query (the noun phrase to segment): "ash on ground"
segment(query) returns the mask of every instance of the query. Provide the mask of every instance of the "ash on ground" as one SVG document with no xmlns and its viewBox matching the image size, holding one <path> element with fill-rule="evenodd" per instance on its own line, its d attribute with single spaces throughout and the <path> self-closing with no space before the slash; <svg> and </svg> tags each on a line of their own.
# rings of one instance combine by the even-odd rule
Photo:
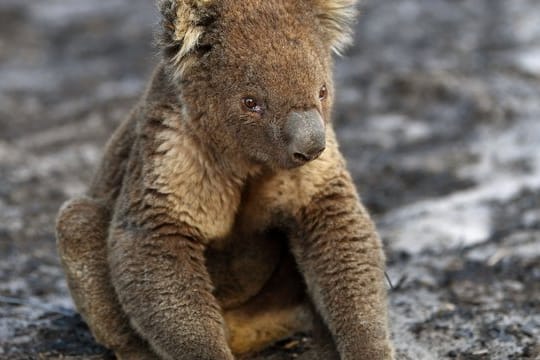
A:
<svg viewBox="0 0 540 360">
<path fill-rule="evenodd" d="M 390 279 L 395 287 L 389 293 L 391 323 L 398 359 L 540 359 L 540 21 L 540 3 L 533 0 L 506 1 L 502 0 L 455 1 L 451 0 L 364 0 L 356 31 L 356 43 L 336 65 L 337 93 L 334 118 L 342 149 L 364 200 L 375 217 L 387 249 Z M 107 359 L 113 356 L 95 342 L 73 308 L 55 250 L 54 217 L 62 201 L 83 191 L 100 158 L 104 142 L 138 99 L 158 57 L 151 41 L 158 13 L 150 0 L 112 0 L 104 2 L 41 0 L 3 0 L 0 4 L 0 252 L 0 359 L 70 358 L 75 359 Z M 261 353 L 259 359 L 291 359 L 310 347 L 309 334 L 300 334 Z"/>
</svg>

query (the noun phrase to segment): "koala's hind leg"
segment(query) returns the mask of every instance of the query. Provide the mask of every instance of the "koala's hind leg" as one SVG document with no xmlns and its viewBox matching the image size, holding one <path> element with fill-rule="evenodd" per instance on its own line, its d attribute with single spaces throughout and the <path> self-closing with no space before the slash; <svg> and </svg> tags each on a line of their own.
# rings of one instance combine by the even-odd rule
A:
<svg viewBox="0 0 540 360">
<path fill-rule="evenodd" d="M 302 278 L 295 268 L 294 260 L 289 255 L 282 260 L 278 269 L 259 294 L 246 303 L 236 308 L 225 310 L 224 316 L 228 329 L 228 340 L 230 348 L 235 355 L 244 355 L 243 359 L 250 354 L 254 353 L 275 342 L 283 339 L 296 333 L 309 331 L 311 327 L 311 313 L 305 293 Z"/>
<path fill-rule="evenodd" d="M 339 360 L 340 358 L 331 334 L 321 317 L 307 298 L 305 292 L 305 286 L 292 257 L 286 256 L 280 265 L 279 269 L 260 293 L 247 303 L 237 308 L 226 310 L 224 315 L 229 331 L 229 344 L 232 350 L 236 355 L 240 355 L 239 359 L 262 360 L 261 357 L 250 355 L 275 342 L 299 332 L 313 332 L 313 345 L 311 349 L 300 356 L 298 360 Z"/>
<path fill-rule="evenodd" d="M 77 308 L 89 326 L 97 341 L 115 352 L 116 356 L 121 359 L 138 359 L 142 360 L 157 359 L 157 357 L 131 327 L 119 304 L 109 276 L 106 240 L 110 219 L 110 213 L 108 209 L 97 201 L 89 198 L 82 197 L 67 202 L 62 208 L 57 219 L 57 245 L 62 265 L 66 274 L 68 285 Z"/>
</svg>

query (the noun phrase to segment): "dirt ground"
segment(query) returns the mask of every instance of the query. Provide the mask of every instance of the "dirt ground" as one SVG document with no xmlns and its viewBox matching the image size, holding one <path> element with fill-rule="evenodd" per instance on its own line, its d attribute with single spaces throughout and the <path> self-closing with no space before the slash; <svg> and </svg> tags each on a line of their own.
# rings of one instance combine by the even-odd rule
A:
<svg viewBox="0 0 540 360">
<path fill-rule="evenodd" d="M 540 2 L 533 0 L 364 0 L 354 46 L 336 63 L 337 100 L 334 119 L 342 148 L 364 200 L 376 219 L 388 253 L 388 274 L 393 284 L 389 297 L 392 330 L 399 359 L 540 359 L 540 20 Z M 151 39 L 157 16 L 152 0 L 114 0 L 95 2 L 79 0 L 1 0 L 0 5 L 0 359 L 108 359 L 112 355 L 93 341 L 84 323 L 74 311 L 55 251 L 54 217 L 62 201 L 82 192 L 98 162 L 104 142 L 140 96 L 157 58 Z M 258 359 L 290 360 L 310 346 L 309 334 L 300 334 L 265 351 Z"/>
</svg>

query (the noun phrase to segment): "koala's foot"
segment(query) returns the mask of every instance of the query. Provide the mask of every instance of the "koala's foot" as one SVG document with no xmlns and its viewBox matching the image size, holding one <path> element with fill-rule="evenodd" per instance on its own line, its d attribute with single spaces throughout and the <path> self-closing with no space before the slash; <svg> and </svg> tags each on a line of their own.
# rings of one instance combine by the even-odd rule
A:
<svg viewBox="0 0 540 360">
<path fill-rule="evenodd" d="M 118 358 L 148 360 L 158 358 L 149 347 L 132 329 L 118 302 L 115 292 L 109 277 L 106 241 L 110 218 L 109 210 L 98 201 L 84 197 L 71 200 L 64 204 L 60 212 L 56 222 L 58 252 L 66 275 L 69 288 L 77 308 L 89 326 L 97 341 L 115 352 Z"/>
<path fill-rule="evenodd" d="M 365 354 L 363 355 L 366 359 L 381 360 L 395 360 L 395 354 L 393 346 L 390 341 L 386 340 L 382 340 L 371 344 L 363 350 L 362 347 L 358 353 Z"/>
<path fill-rule="evenodd" d="M 313 322 L 312 326 L 313 340 L 313 347 L 305 353 L 301 354 L 298 360 L 340 360 L 340 356 L 337 350 L 331 334 L 321 317 L 317 312 L 311 303 L 311 309 Z"/>
<path fill-rule="evenodd" d="M 351 359 L 358 360 L 362 359 L 369 360 L 394 360 L 394 355 L 393 348 L 390 342 L 385 340 L 375 344 L 367 344 L 365 351 L 359 343 L 358 345 L 359 351 L 352 354 L 353 358 L 349 356 L 343 357 L 340 356 L 330 331 L 319 314 L 318 314 L 313 305 L 311 307 L 313 322 L 313 347 L 305 353 L 301 354 L 298 360 L 330 360 Z"/>
</svg>

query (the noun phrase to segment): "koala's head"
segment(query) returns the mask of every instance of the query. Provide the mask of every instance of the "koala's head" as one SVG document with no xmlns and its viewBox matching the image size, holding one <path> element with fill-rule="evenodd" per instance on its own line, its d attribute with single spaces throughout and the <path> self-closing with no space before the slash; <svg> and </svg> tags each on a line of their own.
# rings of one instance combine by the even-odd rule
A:
<svg viewBox="0 0 540 360">
<path fill-rule="evenodd" d="M 222 148 L 232 149 L 246 160 L 275 168 L 290 168 L 304 164 L 318 157 L 325 148 L 325 129 L 330 120 L 330 112 L 333 99 L 332 69 L 331 52 L 338 52 L 350 41 L 350 24 L 355 15 L 354 0 L 161 0 L 160 7 L 164 20 L 160 43 L 171 78 L 177 87 L 190 127 L 198 129 L 201 136 Z"/>
</svg>

